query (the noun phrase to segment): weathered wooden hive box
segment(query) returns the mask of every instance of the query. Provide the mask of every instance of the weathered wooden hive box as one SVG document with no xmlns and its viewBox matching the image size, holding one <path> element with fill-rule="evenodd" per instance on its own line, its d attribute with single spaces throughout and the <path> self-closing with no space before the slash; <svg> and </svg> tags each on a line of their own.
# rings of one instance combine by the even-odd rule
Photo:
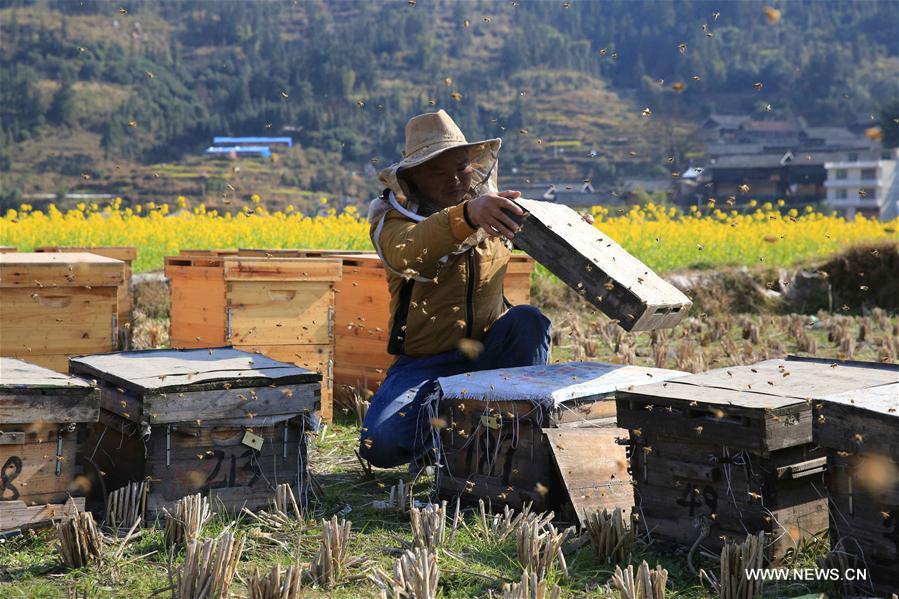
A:
<svg viewBox="0 0 899 599">
<path fill-rule="evenodd" d="M 249 257 L 208 253 L 186 253 L 165 259 L 165 273 L 171 283 L 171 346 L 179 348 L 213 347 L 229 344 L 236 348 L 265 355 L 275 360 L 286 362 L 321 373 L 323 377 L 321 416 L 329 421 L 332 415 L 334 315 L 334 287 L 341 277 L 341 263 L 338 259 L 311 258 Z"/>
<path fill-rule="evenodd" d="M 513 239 L 514 245 L 534 258 L 627 331 L 641 331 L 673 327 L 686 317 L 692 305 L 688 297 L 595 227 L 585 222 L 578 213 L 565 205 L 536 200 L 519 199 L 514 201 L 527 212 L 523 217 L 511 215 L 521 226 Z"/>
<path fill-rule="evenodd" d="M 628 432 L 615 426 L 614 391 L 652 380 L 664 380 L 688 374 L 678 371 L 592 362 L 570 362 L 550 365 L 475 372 L 439 379 L 441 391 L 435 434 L 439 434 L 441 462 L 437 478 L 438 493 L 447 498 L 461 497 L 466 503 L 483 499 L 497 505 L 521 506 L 530 502 L 539 511 L 551 509 L 568 521 L 583 520 L 586 514 L 595 509 L 633 506 L 633 498 L 625 444 Z"/>
<path fill-rule="evenodd" d="M 70 246 L 43 246 L 34 249 L 39 253 L 90 253 L 123 261 L 123 279 L 118 288 L 117 297 L 117 326 L 119 333 L 117 349 L 126 349 L 130 341 L 130 332 L 133 303 L 130 287 L 132 272 L 132 266 L 137 257 L 136 247 L 114 246 L 82 247 Z"/>
<path fill-rule="evenodd" d="M 743 540 L 748 533 L 770 532 L 767 558 L 777 561 L 801 539 L 821 533 L 828 525 L 823 482 L 825 450 L 812 441 L 812 401 L 823 394 L 856 389 L 889 379 L 890 373 L 849 363 L 790 357 L 760 362 L 754 365 L 723 368 L 666 382 L 640 386 L 617 392 L 618 426 L 629 429 L 632 446 L 631 468 L 635 484 L 635 502 L 644 527 L 654 537 L 690 547 L 695 543 L 711 551 L 719 552 L 725 539 Z"/>
<path fill-rule="evenodd" d="M 86 427 L 98 420 L 100 403 L 98 390 L 87 381 L 16 359 L 0 357 L 0 531 L 37 526 L 73 512 L 74 507 L 84 511 L 86 489 L 79 459 L 85 448 Z"/>
<path fill-rule="evenodd" d="M 814 441 L 827 449 L 827 483 L 829 494 L 831 548 L 855 557 L 857 565 L 865 565 L 875 588 L 886 596 L 899 591 L 899 365 L 879 365 L 887 372 L 892 373 L 892 383 L 825 396 L 815 401 Z"/>
<path fill-rule="evenodd" d="M 123 262 L 91 253 L 23 253 L 0 254 L 0 340 L 0 355 L 18 358 L 60 372 L 67 372 L 69 355 L 112 351 L 117 341 L 117 294 L 123 279 Z"/>
<path fill-rule="evenodd" d="M 230 511 L 267 505 L 273 489 L 280 483 L 291 483 L 299 496 L 304 496 L 308 480 L 305 431 L 312 426 L 310 415 L 320 402 L 320 374 L 257 354 L 224 347 L 186 350 L 153 350 L 113 353 L 73 358 L 70 363 L 71 373 L 96 380 L 101 396 L 100 420 L 89 441 L 94 463 L 103 474 L 102 485 L 109 492 L 132 481 L 149 479 L 148 512 L 153 513 L 190 493 L 212 493 L 212 504 Z"/>
</svg>

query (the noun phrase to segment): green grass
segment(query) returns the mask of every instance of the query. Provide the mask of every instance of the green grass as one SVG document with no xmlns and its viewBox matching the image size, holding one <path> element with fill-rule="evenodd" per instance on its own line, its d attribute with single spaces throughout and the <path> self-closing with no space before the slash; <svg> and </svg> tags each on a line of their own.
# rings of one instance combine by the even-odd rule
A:
<svg viewBox="0 0 899 599">
<path fill-rule="evenodd" d="M 357 425 L 339 417 L 318 441 L 312 455 L 312 468 L 320 485 L 309 520 L 328 517 L 349 505 L 354 534 L 350 554 L 364 557 L 364 562 L 350 571 L 346 581 L 328 589 L 310 589 L 308 596 L 348 597 L 375 596 L 376 588 L 364 575 L 376 565 L 388 571 L 401 549 L 412 540 L 408 521 L 399 514 L 372 509 L 371 501 L 387 498 L 390 486 L 410 477 L 404 468 L 376 471 L 367 478 L 352 455 L 358 439 Z M 14 538 L 0 545 L 0 597 L 25 598 L 77 596 L 100 597 L 146 597 L 167 587 L 167 553 L 160 528 L 147 528 L 118 561 L 66 572 L 52 547 L 53 537 L 49 530 Z M 440 554 L 441 577 L 440 592 L 442 597 L 482 597 L 500 590 L 503 583 L 516 581 L 520 573 L 513 540 L 492 546 L 462 526 L 454 540 Z M 263 571 L 276 562 L 287 565 L 296 561 L 310 561 L 318 545 L 319 524 L 272 535 L 286 545 L 285 549 L 261 537 L 258 525 L 246 516 L 235 519 L 218 516 L 203 534 L 211 537 L 228 526 L 248 539 L 238 572 L 245 579 L 256 567 Z M 599 592 L 613 573 L 609 566 L 598 564 L 588 543 L 567 557 L 569 576 L 565 577 L 558 568 L 549 578 L 562 587 L 564 597 L 609 596 Z M 674 552 L 641 543 L 631 561 L 634 565 L 645 559 L 651 566 L 660 563 L 669 571 L 669 598 L 696 599 L 707 596 L 686 564 L 685 551 Z M 815 589 L 802 586 L 776 589 L 772 585 L 769 597 L 797 596 Z M 432 480 L 419 480 L 414 489 L 416 499 L 427 500 Z M 797 558 L 797 563 L 810 564 L 823 547 L 807 547 Z M 713 569 L 717 567 L 714 560 L 702 556 L 698 565 Z M 240 580 L 233 589 L 238 595 L 245 590 Z M 466 523 L 473 525 L 472 514 L 466 515 Z M 179 552 L 174 558 L 177 565 L 183 557 Z"/>
</svg>

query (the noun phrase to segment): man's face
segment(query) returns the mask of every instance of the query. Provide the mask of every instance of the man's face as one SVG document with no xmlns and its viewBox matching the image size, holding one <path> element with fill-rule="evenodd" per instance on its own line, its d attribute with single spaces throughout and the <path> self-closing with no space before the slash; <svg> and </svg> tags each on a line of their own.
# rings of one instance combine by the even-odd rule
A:
<svg viewBox="0 0 899 599">
<path fill-rule="evenodd" d="M 404 176 L 415 185 L 426 198 L 439 207 L 446 207 L 458 204 L 464 197 L 470 186 L 473 172 L 471 167 L 467 148 L 456 148 L 447 151 L 409 170 Z"/>
</svg>

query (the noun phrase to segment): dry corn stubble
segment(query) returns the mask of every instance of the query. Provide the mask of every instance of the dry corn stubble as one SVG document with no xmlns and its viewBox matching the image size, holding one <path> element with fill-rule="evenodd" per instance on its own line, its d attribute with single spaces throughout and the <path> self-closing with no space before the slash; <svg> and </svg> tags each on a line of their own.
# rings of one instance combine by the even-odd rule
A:
<svg viewBox="0 0 899 599">
<path fill-rule="evenodd" d="M 136 481 L 128 484 L 110 493 L 107 502 L 104 524 L 111 529 L 131 528 L 139 517 L 144 520 L 148 490 L 147 481 Z"/>
<path fill-rule="evenodd" d="M 228 596 L 244 546 L 245 539 L 234 535 L 226 530 L 214 539 L 199 540 L 195 539 L 187 542 L 184 561 L 177 569 L 174 565 L 174 550 L 170 551 L 169 562 L 169 577 L 172 582 L 175 595 L 180 599 L 224 599 Z"/>
<path fill-rule="evenodd" d="M 763 584 L 761 579 L 749 580 L 744 573 L 748 570 L 762 568 L 764 561 L 765 533 L 762 531 L 755 535 L 748 536 L 744 542 L 739 544 L 728 541 L 722 549 L 720 560 L 720 577 L 700 569 L 700 580 L 709 582 L 712 589 L 721 599 L 751 599 L 762 592 Z"/>
<path fill-rule="evenodd" d="M 557 585 L 550 585 L 545 578 L 541 579 L 534 573 L 527 570 L 524 570 L 519 581 L 511 583 L 504 584 L 502 590 L 502 595 L 503 599 L 558 599 L 561 595 L 561 588 Z"/>
<path fill-rule="evenodd" d="M 101 559 L 105 543 L 90 512 L 76 512 L 73 517 L 64 520 L 56 525 L 57 543 L 57 549 L 65 565 L 69 568 L 80 568 Z"/>
<path fill-rule="evenodd" d="M 410 510 L 410 517 L 414 547 L 434 549 L 442 546 L 453 539 L 458 528 L 460 520 L 460 502 L 457 498 L 455 513 L 449 534 L 447 534 L 447 501 L 443 501 L 438 505 L 430 505 L 422 509 L 413 506 Z"/>
<path fill-rule="evenodd" d="M 165 519 L 165 539 L 166 547 L 185 543 L 198 538 L 204 526 L 212 517 L 208 499 L 198 493 L 194 495 L 186 496 L 176 502 L 171 512 L 167 508 L 163 508 Z"/>
<path fill-rule="evenodd" d="M 623 511 L 617 507 L 611 514 L 606 510 L 592 512 L 587 518 L 587 528 L 593 548 L 597 557 L 601 563 L 615 564 L 622 563 L 628 560 L 631 554 L 635 540 L 635 530 L 625 522 Z"/>
<path fill-rule="evenodd" d="M 257 568 L 247 581 L 248 599 L 300 599 L 303 588 L 303 569 L 301 565 L 297 564 L 286 567 L 283 571 L 281 564 L 275 564 L 270 571 L 264 574 L 260 574 Z"/>
<path fill-rule="evenodd" d="M 556 561 L 558 561 L 566 577 L 568 573 L 567 565 L 561 548 L 571 532 L 570 528 L 561 533 L 552 525 L 541 526 L 538 521 L 524 522 L 517 532 L 517 554 L 519 563 L 523 569 L 533 572 L 541 579 L 545 577 Z"/>
<path fill-rule="evenodd" d="M 402 598 L 427 599 L 434 599 L 437 595 L 440 573 L 436 549 L 421 547 L 415 547 L 414 549 L 406 550 L 402 556 L 394 562 L 393 570 L 390 575 L 379 568 L 368 578 L 379 587 L 381 597 L 398 599 Z"/>
<path fill-rule="evenodd" d="M 554 512 L 549 512 L 538 514 L 531 511 L 533 505 L 529 502 L 523 506 L 521 511 L 516 512 L 506 504 L 502 513 L 490 514 L 483 499 L 479 499 L 479 511 L 475 533 L 484 540 L 493 544 L 499 544 L 512 535 L 516 534 L 519 528 L 526 522 L 537 522 L 541 528 L 549 524 L 554 517 Z"/>
<path fill-rule="evenodd" d="M 612 583 L 618 590 L 622 599 L 665 599 L 668 572 L 659 565 L 654 569 L 650 569 L 645 559 L 640 565 L 635 575 L 632 563 L 624 571 L 618 565 L 612 578 Z"/>
<path fill-rule="evenodd" d="M 339 520 L 335 514 L 330 521 L 323 520 L 320 541 L 320 546 L 310 566 L 310 576 L 317 584 L 327 587 L 339 581 L 347 569 L 360 562 L 361 558 L 349 556 L 348 552 L 351 539 L 351 532 L 352 522 L 345 520 Z"/>
</svg>

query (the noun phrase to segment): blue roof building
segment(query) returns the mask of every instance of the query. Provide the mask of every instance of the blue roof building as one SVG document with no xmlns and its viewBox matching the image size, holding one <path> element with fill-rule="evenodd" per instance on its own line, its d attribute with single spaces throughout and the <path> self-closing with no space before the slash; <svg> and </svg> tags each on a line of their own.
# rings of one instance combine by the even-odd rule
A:
<svg viewBox="0 0 899 599">
<path fill-rule="evenodd" d="M 261 157 L 267 157 L 271 156 L 271 149 L 267 146 L 210 146 L 203 152 L 207 154 L 220 155 L 226 155 L 232 153 L 232 152 L 238 155 L 257 155 Z"/>
</svg>

